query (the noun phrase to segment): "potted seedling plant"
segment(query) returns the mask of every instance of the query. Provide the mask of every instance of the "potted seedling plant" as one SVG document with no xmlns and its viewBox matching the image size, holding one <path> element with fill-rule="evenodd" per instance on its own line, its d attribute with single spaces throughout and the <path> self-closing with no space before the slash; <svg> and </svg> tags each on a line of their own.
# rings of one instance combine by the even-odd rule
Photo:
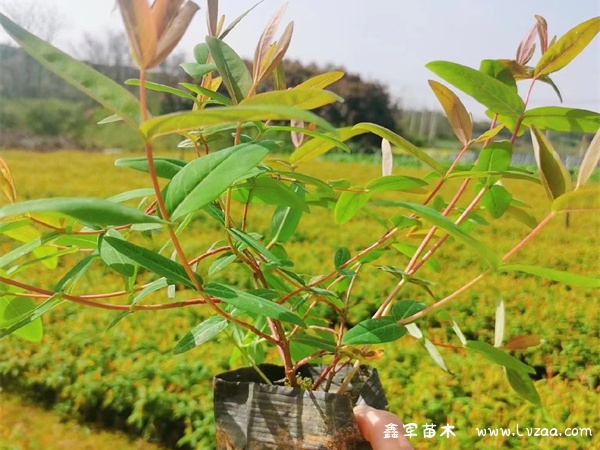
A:
<svg viewBox="0 0 600 450">
<path fill-rule="evenodd" d="M 452 163 L 441 162 L 391 130 L 370 122 L 336 129 L 318 115 L 318 108 L 344 100 L 328 89 L 345 74 L 335 71 L 321 74 L 293 86 L 286 86 L 284 57 L 293 35 L 293 22 L 275 39 L 285 6 L 269 20 L 249 65 L 225 42 L 229 32 L 249 11 L 227 25 L 218 12 L 218 0 L 206 1 L 207 38 L 193 49 L 194 60 L 181 66 L 196 82 L 171 87 L 147 81 L 148 71 L 163 62 L 181 38 L 199 7 L 187 0 L 117 0 L 140 78 L 126 82 L 139 88 L 139 96 L 31 34 L 2 14 L 0 23 L 30 56 L 112 112 L 99 126 L 122 122 L 143 139 L 145 156 L 117 159 L 118 170 L 147 172 L 149 188 L 125 192 L 109 199 L 65 197 L 18 201 L 8 166 L 0 159 L 0 185 L 9 202 L 0 208 L 0 233 L 13 237 L 21 232 L 31 238 L 0 257 L 0 335 L 22 334 L 45 313 L 65 302 L 116 311 L 113 327 L 130 313 L 145 314 L 168 308 L 203 308 L 211 312 L 173 348 L 176 354 L 192 350 L 211 340 L 228 336 L 249 366 L 215 376 L 214 391 L 217 448 L 273 448 L 340 449 L 370 448 L 360 435 L 352 413 L 353 406 L 364 403 L 383 410 L 388 405 L 376 372 L 365 363 L 378 357 L 381 344 L 395 345 L 407 335 L 419 341 L 438 366 L 447 371 L 441 355 L 420 327 L 421 319 L 445 309 L 446 325 L 453 330 L 467 358 L 478 353 L 497 365 L 517 393 L 534 404 L 540 400 L 530 376 L 533 369 L 501 348 L 503 322 L 499 322 L 495 343 L 467 340 L 450 314 L 451 301 L 493 274 L 519 272 L 587 288 L 600 288 L 600 279 L 514 262 L 517 253 L 557 216 L 598 210 L 599 186 L 586 184 L 600 157 L 599 113 L 565 107 L 527 108 L 531 90 L 536 83 L 553 84 L 551 75 L 567 66 L 600 31 L 600 17 L 583 22 L 559 38 L 549 40 L 546 22 L 540 16 L 522 41 L 514 59 L 483 61 L 478 69 L 443 60 L 427 64 L 432 73 L 484 106 L 491 120 L 490 131 L 474 136 L 472 118 L 455 92 L 439 81 L 429 81 L 462 148 Z M 285 249 L 301 223 L 316 208 L 329 208 L 332 226 L 343 225 L 361 214 L 371 219 L 372 244 L 355 251 L 330 243 L 329 268 L 320 274 L 296 271 L 298 257 Z M 382 174 L 363 185 L 347 179 L 329 180 L 309 175 L 304 168 L 332 149 L 350 150 L 347 141 L 368 132 L 381 138 Z M 470 249 L 482 268 L 478 275 L 448 295 L 438 296 L 436 286 L 419 269 L 431 263 L 440 248 L 452 240 Z M 574 182 L 543 131 L 595 133 Z M 507 214 L 531 228 L 504 255 L 478 241 L 477 232 L 489 222 Z M 353 292 L 375 271 L 385 271 L 396 282 L 386 294 L 372 300 L 378 305 L 374 315 L 350 324 L 349 313 L 358 304 Z M 80 292 L 77 279 L 99 264 L 124 276 L 127 302 L 122 302 L 123 292 Z M 539 222 L 502 182 L 507 179 L 525 180 L 548 194 L 552 207 Z M 153 117 L 148 111 L 147 92 L 157 91 L 191 100 L 192 110 Z M 511 165 L 512 146 L 523 133 L 530 134 L 539 172 L 533 173 Z M 219 240 L 197 252 L 185 233 L 199 219 L 220 229 Z M 401 152 L 414 157 L 431 172 L 420 179 L 394 172 L 393 154 Z M 153 141 L 167 135 L 179 135 L 186 159 L 154 156 Z M 43 265 L 48 253 L 80 255 L 74 265 L 61 270 Z M 55 284 L 40 287 L 29 280 L 30 271 L 56 270 Z M 252 216 L 270 211 L 269 225 L 256 227 Z M 461 180 L 452 196 L 440 194 L 451 179 Z M 231 269 L 243 273 L 246 281 L 233 283 L 225 276 Z M 464 162 L 462 157 L 473 148 L 479 152 L 475 163 Z M 266 354 L 278 354 L 280 364 L 264 364 Z M 145 302 L 151 293 L 163 294 L 163 302 Z M 517 82 L 528 85 L 524 98 L 519 95 Z M 537 345 L 536 338 L 522 339 L 521 346 Z M 381 214 L 380 205 L 393 209 L 393 214 Z M 529 64 L 537 48 L 540 57 L 534 65 Z M 407 285 L 413 287 L 411 297 L 404 294 Z M 508 130 L 510 138 L 497 137 Z"/>
</svg>

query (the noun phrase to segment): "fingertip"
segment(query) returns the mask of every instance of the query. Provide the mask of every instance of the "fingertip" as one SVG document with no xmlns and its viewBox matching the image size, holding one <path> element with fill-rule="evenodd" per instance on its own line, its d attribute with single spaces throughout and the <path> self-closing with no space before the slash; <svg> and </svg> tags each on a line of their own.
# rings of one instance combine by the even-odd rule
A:
<svg viewBox="0 0 600 450">
<path fill-rule="evenodd" d="M 372 429 L 373 429 L 371 420 L 368 418 L 368 414 L 372 411 L 375 411 L 375 409 L 369 406 L 365 405 L 360 405 L 355 407 L 354 408 L 354 413 L 357 424 L 362 435 L 367 441 L 372 442 Z"/>
<path fill-rule="evenodd" d="M 410 443 L 404 435 L 404 429 L 402 421 L 395 415 L 391 412 L 380 410 L 365 405 L 361 405 L 354 408 L 355 419 L 362 435 L 372 446 L 374 450 L 407 450 L 412 449 Z"/>
</svg>

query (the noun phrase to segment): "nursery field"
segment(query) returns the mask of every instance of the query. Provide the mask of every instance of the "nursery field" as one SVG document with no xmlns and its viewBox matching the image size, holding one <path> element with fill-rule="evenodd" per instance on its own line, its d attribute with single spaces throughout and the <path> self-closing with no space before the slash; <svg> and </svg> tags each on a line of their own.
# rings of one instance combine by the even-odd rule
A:
<svg viewBox="0 0 600 450">
<path fill-rule="evenodd" d="M 456 437 L 412 438 L 415 448 L 467 449 L 600 449 L 600 315 L 598 290 L 575 288 L 520 274 L 490 276 L 445 307 L 468 338 L 494 344 L 494 303 L 501 297 L 506 305 L 505 341 L 518 335 L 535 334 L 542 338 L 542 344 L 514 354 L 536 370 L 535 378 L 543 408 L 526 402 L 511 389 L 500 367 L 464 351 L 445 318 L 435 314 L 420 322 L 421 328 L 438 347 L 451 373 L 440 370 L 417 341 L 408 336 L 385 348 L 382 357 L 371 362 L 379 370 L 390 404 L 390 410 L 421 429 L 425 424 L 454 425 Z M 134 313 L 108 330 L 117 313 L 67 304 L 44 315 L 44 338 L 38 345 L 10 336 L 0 340 L 0 380 L 2 391 L 11 393 L 11 405 L 26 398 L 50 408 L 56 417 L 80 420 L 130 433 L 166 448 L 213 449 L 211 377 L 217 373 L 242 364 L 227 341 L 212 342 L 176 357 L 171 352 L 177 341 L 208 315 L 206 307 Z M 107 197 L 122 191 L 148 186 L 144 174 L 113 166 L 115 155 L 74 152 L 36 153 L 8 151 L 1 154 L 11 168 L 20 200 L 52 196 L 84 196 Z M 528 246 L 510 260 L 596 276 L 600 273 L 600 216 L 583 214 L 556 219 Z M 345 246 L 354 251 L 370 244 L 385 231 L 359 215 L 347 224 L 323 226 L 328 210 L 313 208 L 286 249 L 301 261 L 300 273 L 317 274 L 321 268 L 333 266 L 330 255 L 337 246 Z M 425 266 L 422 275 L 434 281 L 433 293 L 441 299 L 478 274 L 483 263 L 458 243 L 449 242 L 436 258 L 443 269 L 439 274 Z M 398 281 L 387 273 L 375 269 L 365 272 L 350 319 L 355 322 L 373 314 L 377 302 Z M 380 174 L 378 163 L 317 161 L 303 171 L 330 179 L 349 178 L 357 185 Z M 503 255 L 529 231 L 524 224 L 505 218 L 474 230 L 476 236 Z M 533 215 L 541 220 L 548 203 L 542 187 L 525 181 L 506 180 L 504 184 L 515 197 L 531 206 Z M 122 289 L 123 280 L 112 272 L 100 269 L 88 272 L 78 286 L 78 291 L 107 292 Z M 191 224 L 195 236 L 183 243 L 191 254 L 205 251 L 219 236 L 210 220 L 200 217 Z M 10 432 L 11 418 L 0 415 L 0 449 L 32 449 L 23 433 Z M 555 429 L 561 433 L 575 427 L 585 436 L 528 436 L 526 429 Z M 264 214 L 253 214 L 256 227 L 268 227 L 273 209 L 264 207 Z M 511 429 L 513 436 L 479 436 L 477 429 Z M 416 168 L 395 167 L 394 173 L 422 177 L 426 172 Z M 418 290 L 405 290 L 408 297 L 431 304 L 431 299 Z M 44 435 L 45 421 L 36 425 L 38 442 L 59 442 Z M 33 283 L 46 287 L 54 282 L 39 274 Z M 0 256 L 12 243 L 0 236 Z M 375 211 L 390 216 L 395 213 L 387 207 Z M 234 271 L 225 275 L 233 282 L 238 274 Z M 152 238 L 161 242 L 166 238 L 160 234 Z M 185 298 L 186 293 L 177 291 L 176 298 Z M 513 432 L 518 425 L 521 436 Z M 125 448 L 144 448 L 133 444 Z M 166 300 L 154 297 L 149 302 Z"/>
</svg>

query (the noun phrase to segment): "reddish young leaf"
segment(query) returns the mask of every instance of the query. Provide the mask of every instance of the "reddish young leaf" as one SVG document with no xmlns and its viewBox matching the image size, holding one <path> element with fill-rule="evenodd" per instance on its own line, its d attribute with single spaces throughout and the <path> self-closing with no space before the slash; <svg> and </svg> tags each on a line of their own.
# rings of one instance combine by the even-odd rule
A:
<svg viewBox="0 0 600 450">
<path fill-rule="evenodd" d="M 531 58 L 534 52 L 535 48 L 535 39 L 538 26 L 537 22 L 528 32 L 523 39 L 519 45 L 517 51 L 516 57 L 515 59 L 517 63 L 523 65 L 527 63 Z"/>
<path fill-rule="evenodd" d="M 206 13 L 208 34 L 211 36 L 216 37 L 218 33 L 217 31 L 218 23 L 218 0 L 207 0 L 207 15 Z"/>
<path fill-rule="evenodd" d="M 558 154 L 544 134 L 535 126 L 531 124 L 531 133 L 535 156 L 540 172 L 541 179 L 549 198 L 553 200 L 572 190 L 572 182 L 569 173 L 560 159 Z"/>
<path fill-rule="evenodd" d="M 512 338 L 506 343 L 505 348 L 508 350 L 517 351 L 521 351 L 531 347 L 539 345 L 541 342 L 540 336 L 534 334 L 532 335 L 522 335 L 516 336 Z"/>
<path fill-rule="evenodd" d="M 258 82 L 264 81 L 275 69 L 281 62 L 290 44 L 293 32 L 294 22 L 290 22 L 284 31 L 281 37 L 277 43 L 274 50 L 273 56 L 269 59 L 265 59 L 261 65 L 259 79 L 258 77 Z"/>
<path fill-rule="evenodd" d="M 537 30 L 539 38 L 540 44 L 540 49 L 542 54 L 546 52 L 548 48 L 548 37 L 547 22 L 543 17 L 539 15 L 535 15 L 537 22 Z"/>
<path fill-rule="evenodd" d="M 428 80 L 430 86 L 444 110 L 452 128 L 455 134 L 461 143 L 465 146 L 471 140 L 473 125 L 471 117 L 460 100 L 452 91 L 442 84 L 432 80 Z"/>
<path fill-rule="evenodd" d="M 253 63 L 253 78 L 255 82 L 259 78 L 261 66 L 263 65 L 276 31 L 287 8 L 288 4 L 286 3 L 278 9 L 268 22 L 260 38 L 255 51 Z"/>
</svg>

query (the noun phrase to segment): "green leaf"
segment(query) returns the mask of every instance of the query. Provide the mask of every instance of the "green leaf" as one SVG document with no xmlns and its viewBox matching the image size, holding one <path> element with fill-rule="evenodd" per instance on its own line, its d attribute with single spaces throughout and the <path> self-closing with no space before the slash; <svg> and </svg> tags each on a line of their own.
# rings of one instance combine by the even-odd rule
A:
<svg viewBox="0 0 600 450">
<path fill-rule="evenodd" d="M 399 242 L 392 244 L 392 247 L 402 254 L 409 258 L 413 257 L 418 248 L 416 245 L 409 244 L 405 242 Z M 435 272 L 438 273 L 442 270 L 439 264 L 436 260 L 432 258 L 428 258 L 424 265 L 428 267 Z"/>
<path fill-rule="evenodd" d="M 205 292 L 209 295 L 219 299 L 226 303 L 246 312 L 253 316 L 263 316 L 284 322 L 291 323 L 306 329 L 306 325 L 301 318 L 291 311 L 277 303 L 249 293 L 241 291 L 230 286 L 223 285 L 218 283 L 210 283 L 205 288 Z"/>
<path fill-rule="evenodd" d="M 111 245 L 114 249 L 137 263 L 141 266 L 154 273 L 167 278 L 171 283 L 180 283 L 190 288 L 195 289 L 195 285 L 188 276 L 183 266 L 176 262 L 157 253 L 134 244 L 114 237 L 105 236 L 104 240 Z M 202 279 L 196 274 L 198 284 L 202 284 Z"/>
<path fill-rule="evenodd" d="M 26 243 L 34 241 L 42 235 L 35 228 L 29 225 L 27 220 L 22 221 L 12 222 L 16 226 L 12 227 L 8 226 L 3 227 L 1 232 L 11 238 Z M 47 246 L 41 246 L 32 250 L 37 260 L 50 269 L 56 269 L 58 262 L 58 256 L 60 256 L 56 248 Z M 29 264 L 34 263 L 30 259 Z"/>
<path fill-rule="evenodd" d="M 334 266 L 337 271 L 341 270 L 343 265 L 351 258 L 351 254 L 348 248 L 344 247 L 339 247 L 336 251 L 334 257 Z"/>
<path fill-rule="evenodd" d="M 473 127 L 472 119 L 464 106 L 460 100 L 452 91 L 442 84 L 432 80 L 427 80 L 430 86 L 443 108 L 447 118 L 455 134 L 461 143 L 465 146 L 471 140 Z"/>
<path fill-rule="evenodd" d="M 502 62 L 498 60 L 483 60 L 480 65 L 480 72 L 492 77 L 497 80 L 510 87 L 513 91 L 517 92 L 517 85 L 515 79 L 513 75 L 507 66 Z"/>
<path fill-rule="evenodd" d="M 123 192 L 110 197 L 107 200 L 118 203 L 125 202 L 134 199 L 146 197 L 151 197 L 155 195 L 154 189 L 150 188 L 139 188 L 141 189 L 136 189 L 128 191 Z"/>
<path fill-rule="evenodd" d="M 334 255 L 334 266 L 336 270 L 339 274 L 343 276 L 350 277 L 354 276 L 356 274 L 353 270 L 344 269 L 342 266 L 351 258 L 351 254 L 349 250 L 345 247 L 338 247 Z"/>
<path fill-rule="evenodd" d="M 248 14 L 260 4 L 265 0 L 261 0 L 254 5 L 250 8 L 240 15 L 234 20 L 223 30 L 219 36 L 219 39 L 224 39 L 233 29 L 239 22 L 245 18 L 247 14 Z"/>
<path fill-rule="evenodd" d="M 410 217 L 399 215 L 401 216 L 394 216 L 389 219 L 392 225 L 400 230 L 412 227 L 416 227 L 420 225 L 420 220 Z"/>
<path fill-rule="evenodd" d="M 97 122 L 97 125 L 102 125 L 112 123 L 120 122 L 123 120 L 122 119 L 119 115 L 115 114 L 113 114 Z"/>
<path fill-rule="evenodd" d="M 513 167 L 511 170 L 501 171 L 453 171 L 447 178 L 488 178 L 487 184 L 490 185 L 494 183 L 500 178 L 517 179 L 532 182 L 537 184 L 541 184 L 540 179 L 534 175 L 530 173 L 515 170 Z"/>
<path fill-rule="evenodd" d="M 436 299 L 435 295 L 431 291 L 430 287 L 433 283 L 428 280 L 411 275 L 407 273 L 407 272 L 396 267 L 390 266 L 382 265 L 377 267 L 378 269 L 386 272 L 391 274 L 397 278 L 416 285 L 424 289 L 432 298 Z"/>
<path fill-rule="evenodd" d="M 190 100 L 195 103 L 196 98 L 190 94 L 184 91 L 165 85 L 153 82 L 147 81 L 145 83 L 145 89 L 149 90 L 171 94 L 176 96 Z M 125 81 L 125 85 L 137 86 L 141 86 L 141 83 L 139 79 L 129 79 Z"/>
<path fill-rule="evenodd" d="M 533 125 L 542 130 L 549 130 L 563 132 L 571 132 L 594 133 L 600 128 L 600 114 L 594 111 L 556 106 L 549 106 L 536 108 L 526 111 L 524 116 L 523 125 L 529 127 Z"/>
<path fill-rule="evenodd" d="M 270 232 L 272 241 L 275 242 L 285 243 L 293 236 L 302 216 L 304 208 L 296 208 L 288 206 L 280 206 L 276 208 L 271 221 Z M 292 188 L 294 192 L 302 198 L 304 198 L 305 190 L 297 185 L 293 185 Z"/>
<path fill-rule="evenodd" d="M 412 177 L 395 175 L 390 175 L 372 179 L 366 186 L 367 191 L 376 192 L 401 191 L 415 189 L 428 185 L 428 183 L 424 180 Z"/>
<path fill-rule="evenodd" d="M 282 62 L 278 62 L 280 63 L 274 68 L 273 73 L 273 86 L 274 90 L 283 90 L 287 89 L 286 81 L 285 76 L 285 71 Z"/>
<path fill-rule="evenodd" d="M 532 214 L 525 210 L 521 208 L 515 206 L 509 205 L 506 210 L 506 214 L 510 217 L 532 229 L 538 225 L 538 221 L 536 219 Z"/>
<path fill-rule="evenodd" d="M 493 139 L 498 133 L 504 129 L 504 125 L 501 124 L 496 126 L 480 135 L 479 137 L 474 140 L 474 143 L 480 143 Z"/>
<path fill-rule="evenodd" d="M 393 318 L 389 317 L 383 317 L 379 319 L 368 319 L 359 323 L 345 333 L 342 342 L 343 345 L 378 344 L 397 340 L 404 336 L 407 332 L 405 327 L 397 324 Z"/>
<path fill-rule="evenodd" d="M 394 303 L 391 312 L 391 316 L 395 321 L 399 321 L 407 318 L 425 309 L 426 309 L 426 304 L 412 300 L 401 300 Z"/>
<path fill-rule="evenodd" d="M 131 302 L 132 307 L 133 306 L 140 302 L 144 298 L 149 295 L 155 292 L 168 286 L 168 282 L 166 278 L 160 278 L 150 283 L 139 292 L 135 296 Z"/>
<path fill-rule="evenodd" d="M 282 206 L 309 211 L 302 197 L 292 190 L 285 182 L 272 178 L 268 176 L 261 176 L 248 180 L 242 184 L 236 185 L 233 192 L 235 199 L 244 203 L 248 201 Z"/>
<path fill-rule="evenodd" d="M 536 161 L 540 170 L 541 179 L 548 196 L 552 200 L 556 199 L 567 192 L 572 191 L 572 181 L 569 173 L 560 159 L 558 154 L 544 134 L 534 125 L 531 125 L 531 133 Z"/>
<path fill-rule="evenodd" d="M 425 152 L 390 130 L 375 124 L 369 123 L 359 123 L 352 128 L 352 130 L 357 130 L 368 131 L 377 135 L 382 138 L 388 140 L 393 145 L 411 154 L 425 164 L 429 166 L 439 174 L 444 174 L 445 171 L 441 164 L 431 157 Z"/>
<path fill-rule="evenodd" d="M 177 355 L 188 351 L 209 341 L 221 332 L 226 329 L 229 323 L 227 320 L 220 316 L 212 316 L 195 327 L 181 339 L 173 350 L 173 353 Z"/>
<path fill-rule="evenodd" d="M 230 106 L 234 103 L 227 97 L 219 93 L 203 87 L 189 83 L 180 83 L 180 84 L 196 94 L 204 96 L 214 100 L 218 103 L 223 104 L 221 105 Z"/>
<path fill-rule="evenodd" d="M 341 79 L 345 74 L 341 71 L 332 71 L 330 72 L 322 73 L 310 78 L 296 86 L 295 89 L 323 89 Z"/>
<path fill-rule="evenodd" d="M 574 274 L 569 272 L 536 266 L 517 264 L 503 264 L 497 269 L 501 272 L 513 272 L 515 271 L 522 272 L 556 281 L 567 285 L 590 288 L 600 288 L 600 278 L 596 278 L 582 275 Z"/>
<path fill-rule="evenodd" d="M 510 385 L 513 389 L 516 392 L 524 399 L 534 404 L 541 406 L 542 403 L 534 384 L 530 377 L 522 371 L 506 367 L 503 368 L 507 379 Z"/>
<path fill-rule="evenodd" d="M 517 119 L 523 114 L 525 107 L 523 101 L 519 96 L 517 92 L 502 82 L 477 70 L 451 62 L 441 61 L 435 61 L 426 65 L 426 67 L 448 82 L 472 97 L 477 101 L 491 110 L 496 113 Z"/>
<path fill-rule="evenodd" d="M 334 144 L 334 147 L 337 147 L 348 153 L 351 152 L 350 148 L 343 142 L 334 137 L 329 134 L 327 134 L 309 130 L 305 128 L 296 127 L 288 126 L 267 126 L 263 132 L 263 135 L 266 135 L 267 133 L 284 131 L 295 132 L 323 140 Z"/>
<path fill-rule="evenodd" d="M 323 106 L 336 102 L 343 102 L 343 98 L 332 92 L 323 90 L 311 89 L 300 89 L 297 88 L 288 90 L 264 92 L 245 99 L 239 105 L 249 106 L 260 105 L 274 105 L 292 107 L 308 110 L 314 109 Z"/>
<path fill-rule="evenodd" d="M 535 68 L 534 73 L 535 79 L 540 77 L 557 71 L 561 69 L 571 62 L 594 38 L 600 31 L 600 17 L 595 17 L 580 24 L 570 30 L 559 39 L 548 47 L 547 51 L 543 54 Z"/>
<path fill-rule="evenodd" d="M 204 65 L 209 61 L 210 53 L 210 49 L 206 43 L 200 43 L 195 46 L 193 50 L 194 58 L 197 64 Z"/>
<path fill-rule="evenodd" d="M 190 76 L 195 79 L 199 79 L 211 72 L 217 69 L 215 65 L 211 63 L 209 64 L 188 63 L 184 63 L 179 66 Z"/>
<path fill-rule="evenodd" d="M 180 159 L 168 157 L 153 157 L 156 172 L 158 177 L 169 179 L 172 179 L 187 163 Z M 128 158 L 120 158 L 115 161 L 115 166 L 120 167 L 128 167 L 142 172 L 149 173 L 148 162 L 147 157 L 132 157 Z"/>
<path fill-rule="evenodd" d="M 427 338 L 420 339 L 420 341 L 432 359 L 436 364 L 439 367 L 444 371 L 450 373 L 449 369 L 447 367 L 443 358 L 433 343 Z"/>
<path fill-rule="evenodd" d="M 600 186 L 596 185 L 587 185 L 579 188 L 575 191 L 567 193 L 554 200 L 551 207 L 552 211 L 565 213 L 572 212 L 583 212 L 600 211 Z"/>
<path fill-rule="evenodd" d="M 218 258 L 213 262 L 209 268 L 208 273 L 209 277 L 220 271 L 227 267 L 237 259 L 237 256 L 233 254 L 224 254 Z"/>
<path fill-rule="evenodd" d="M 54 288 L 54 292 L 60 292 L 71 291 L 77 282 L 83 274 L 85 274 L 92 264 L 98 257 L 97 253 L 87 256 L 81 260 L 74 266 L 59 280 Z"/>
<path fill-rule="evenodd" d="M 26 255 L 45 244 L 52 241 L 56 240 L 59 235 L 56 231 L 52 233 L 49 233 L 33 240 L 5 254 L 0 257 L 0 270 L 18 259 Z"/>
<path fill-rule="evenodd" d="M 238 229 L 234 228 L 228 228 L 227 231 L 234 237 L 239 241 L 244 243 L 248 246 L 256 251 L 266 259 L 270 263 L 276 266 L 289 266 L 293 265 L 289 261 L 285 261 L 281 260 L 274 254 L 270 251 L 254 238 L 248 234 Z"/>
<path fill-rule="evenodd" d="M 453 222 L 435 210 L 426 206 L 404 202 L 393 202 L 394 205 L 414 211 L 422 217 L 443 230 L 459 241 L 477 250 L 490 264 L 494 268 L 498 266 L 500 261 L 496 253 L 486 246 L 473 238 L 465 232 Z"/>
<path fill-rule="evenodd" d="M 512 151 L 512 144 L 508 141 L 499 141 L 495 142 L 492 142 L 482 149 L 479 155 L 477 162 L 473 168 L 473 171 L 479 171 L 483 172 L 488 171 L 505 171 L 509 169 L 511 163 Z"/>
<path fill-rule="evenodd" d="M 214 107 L 196 111 L 168 114 L 151 119 L 143 123 L 140 127 L 141 132 L 150 140 L 160 136 L 176 133 L 180 133 L 208 126 L 249 121 L 288 120 L 297 119 L 309 123 L 314 123 L 322 128 L 333 132 L 335 130 L 328 122 L 311 112 L 296 108 L 272 105 L 257 105 L 253 106 Z"/>
<path fill-rule="evenodd" d="M 335 353 L 337 349 L 335 342 L 328 341 L 322 338 L 316 337 L 301 333 L 297 333 L 297 334 L 293 336 L 290 342 L 291 344 L 294 343 L 308 346 L 316 350 L 322 350 L 331 353 Z"/>
<path fill-rule="evenodd" d="M 553 81 L 549 76 L 544 76 L 539 79 L 539 80 L 549 85 L 553 90 L 556 94 L 560 102 L 563 103 L 563 99 L 560 91 L 556 85 Z"/>
<path fill-rule="evenodd" d="M 465 346 L 465 348 L 476 352 L 482 355 L 487 359 L 502 366 L 521 372 L 534 374 L 535 370 L 502 350 L 496 348 L 484 342 L 478 341 L 469 341 Z"/>
<path fill-rule="evenodd" d="M 53 296 L 37 307 L 29 298 L 17 297 L 10 299 L 6 297 L 0 297 L 0 329 L 7 328 L 0 331 L 0 339 L 12 333 L 23 339 L 34 342 L 41 342 L 43 335 L 43 328 L 41 316 L 45 313 L 64 302 L 59 296 Z"/>
<path fill-rule="evenodd" d="M 488 187 L 481 200 L 482 205 L 494 219 L 500 218 L 506 211 L 509 206 L 513 196 L 501 185 L 496 184 Z"/>
<path fill-rule="evenodd" d="M 252 86 L 252 77 L 244 62 L 231 47 L 219 39 L 211 36 L 207 36 L 206 41 L 211 53 L 214 62 L 223 80 L 223 82 L 232 100 L 236 103 L 241 102 L 248 94 Z"/>
<path fill-rule="evenodd" d="M 131 302 L 131 309 L 128 311 L 124 311 L 118 314 L 108 326 L 107 331 L 114 327 L 122 320 L 126 317 L 134 312 L 134 306 L 138 304 L 143 298 L 161 289 L 166 288 L 169 284 L 166 278 L 163 277 L 148 284 L 145 288 L 138 292 Z"/>
<path fill-rule="evenodd" d="M 336 223 L 341 224 L 345 223 L 355 216 L 369 200 L 372 194 L 371 192 L 359 192 L 345 191 L 340 196 L 336 204 L 334 216 Z M 359 187 L 354 187 L 351 189 L 359 190 L 363 189 Z"/>
<path fill-rule="evenodd" d="M 311 139 L 300 146 L 291 154 L 289 160 L 292 165 L 297 166 L 302 163 L 307 162 L 330 151 L 338 145 L 335 141 L 318 139 Z M 367 130 L 356 130 L 350 127 L 338 128 L 335 132 L 329 133 L 326 135 L 336 138 L 341 142 L 344 142 L 354 137 L 365 133 Z"/>
<path fill-rule="evenodd" d="M 101 235 L 98 244 L 100 255 L 102 259 L 108 267 L 127 277 L 132 277 L 135 273 L 135 262 L 121 253 L 108 242 L 104 238 L 104 236 L 111 237 L 117 239 L 124 240 L 123 236 L 114 229 L 109 229 L 105 235 Z"/>
<path fill-rule="evenodd" d="M 243 175 L 256 166 L 276 145 L 270 141 L 261 141 L 254 143 L 245 143 L 216 152 L 190 162 L 176 174 L 166 188 L 165 205 L 170 216 L 174 220 L 193 212 L 201 209 L 216 199 L 229 187 Z"/>
<path fill-rule="evenodd" d="M 136 126 L 141 121 L 140 104 L 135 96 L 117 83 L 93 69 L 85 63 L 78 61 L 35 36 L 17 25 L 4 15 L 0 13 L 0 23 L 11 37 L 32 57 L 42 64 L 45 68 L 62 78 L 67 82 L 117 115 L 130 124 Z"/>
<path fill-rule="evenodd" d="M 156 216 L 150 216 L 139 210 L 110 201 L 102 199 L 78 197 L 78 198 L 57 197 L 53 198 L 27 201 L 4 206 L 0 208 L 0 220 L 13 216 L 43 212 L 55 212 L 67 215 L 90 225 L 101 227 L 111 225 L 115 226 L 131 224 L 152 223 L 167 223 Z"/>
</svg>

